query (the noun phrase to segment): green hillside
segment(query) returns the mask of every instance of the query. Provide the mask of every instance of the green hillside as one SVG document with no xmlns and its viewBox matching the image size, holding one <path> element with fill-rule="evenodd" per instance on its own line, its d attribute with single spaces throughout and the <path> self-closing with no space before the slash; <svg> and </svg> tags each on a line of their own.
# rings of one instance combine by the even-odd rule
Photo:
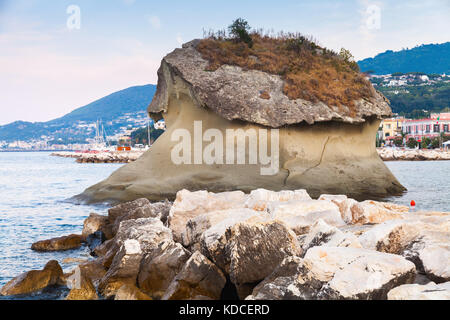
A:
<svg viewBox="0 0 450 320">
<path fill-rule="evenodd" d="M 418 46 L 411 49 L 407 49 L 395 52 L 391 50 L 379 54 L 373 58 L 368 58 L 358 62 L 359 66 L 362 72 L 372 71 L 376 74 L 390 74 L 398 72 L 406 73 L 411 72 L 421 72 L 429 74 L 436 74 L 450 73 L 450 41 L 442 44 L 431 44 Z"/>
<path fill-rule="evenodd" d="M 25 141 L 38 140 L 43 136 L 51 137 L 50 139 L 73 143 L 84 142 L 86 138 L 93 137 L 96 131 L 91 128 L 84 128 L 79 124 L 91 124 L 101 120 L 108 134 L 113 134 L 118 132 L 121 127 L 133 125 L 140 122 L 135 119 L 141 119 L 141 122 L 146 121 L 146 108 L 151 101 L 156 90 L 156 85 L 145 85 L 143 86 L 135 86 L 116 92 L 82 107 L 78 108 L 62 117 L 46 122 L 31 122 L 17 121 L 6 125 L 0 126 L 0 141 L 12 141 L 21 140 Z"/>
</svg>

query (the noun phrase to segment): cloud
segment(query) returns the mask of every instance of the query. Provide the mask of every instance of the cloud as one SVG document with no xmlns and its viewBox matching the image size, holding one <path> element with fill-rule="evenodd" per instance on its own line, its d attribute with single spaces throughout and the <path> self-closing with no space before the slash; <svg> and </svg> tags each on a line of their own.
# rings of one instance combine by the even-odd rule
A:
<svg viewBox="0 0 450 320">
<path fill-rule="evenodd" d="M 158 16 L 151 16 L 150 18 L 149 16 L 149 21 L 153 28 L 156 29 L 160 29 L 161 27 L 161 22 Z"/>
</svg>

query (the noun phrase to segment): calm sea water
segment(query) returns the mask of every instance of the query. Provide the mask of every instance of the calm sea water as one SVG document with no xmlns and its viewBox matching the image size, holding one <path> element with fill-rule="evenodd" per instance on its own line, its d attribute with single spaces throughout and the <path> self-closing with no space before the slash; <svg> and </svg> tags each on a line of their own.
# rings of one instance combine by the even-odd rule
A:
<svg viewBox="0 0 450 320">
<path fill-rule="evenodd" d="M 63 260 L 69 257 L 89 259 L 89 252 L 85 249 L 55 253 L 41 253 L 35 252 L 30 249 L 32 243 L 36 241 L 76 233 L 81 234 L 84 219 L 92 212 L 106 214 L 107 207 L 77 205 L 63 201 L 68 198 L 83 191 L 87 187 L 107 177 L 122 164 L 79 164 L 70 158 L 53 157 L 44 152 L 16 153 L 0 153 L 0 287 L 13 277 L 25 271 L 42 268 L 48 260 L 55 259 L 59 261 L 64 270 L 70 270 L 75 265 L 71 264 L 63 264 Z"/>
<path fill-rule="evenodd" d="M 23 272 L 33 269 L 41 269 L 49 259 L 57 259 L 66 271 L 71 269 L 75 265 L 62 263 L 65 258 L 89 258 L 89 253 L 85 248 L 71 251 L 56 253 L 38 253 L 30 250 L 31 244 L 36 241 L 81 232 L 84 219 L 92 212 L 106 214 L 107 207 L 95 206 L 77 205 L 63 201 L 68 198 L 83 191 L 87 187 L 105 178 L 122 165 L 118 164 L 79 164 L 69 158 L 50 157 L 48 153 L 0 153 L 0 287 L 13 277 Z M 408 204 L 412 198 L 416 201 L 418 209 L 450 211 L 450 160 L 439 162 L 390 162 L 386 163 L 402 184 L 410 190 L 404 196 L 387 199 L 390 201 L 402 204 Z"/>
</svg>

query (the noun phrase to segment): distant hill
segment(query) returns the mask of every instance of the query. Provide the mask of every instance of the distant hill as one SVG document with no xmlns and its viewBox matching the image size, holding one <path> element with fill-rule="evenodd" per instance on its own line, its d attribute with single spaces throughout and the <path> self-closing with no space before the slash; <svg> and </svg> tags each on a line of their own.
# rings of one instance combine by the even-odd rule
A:
<svg viewBox="0 0 450 320">
<path fill-rule="evenodd" d="M 403 50 L 395 52 L 391 50 L 379 54 L 373 58 L 368 58 L 358 62 L 359 66 L 362 72 L 372 71 L 376 74 L 390 74 L 398 72 L 406 73 L 409 72 L 422 72 L 428 74 L 435 74 L 450 73 L 450 41 L 442 44 L 433 44 L 423 45 L 410 49 Z"/>
<path fill-rule="evenodd" d="M 46 122 L 31 122 L 17 121 L 6 125 L 0 126 L 0 141 L 5 141 L 9 142 L 19 140 L 25 141 L 38 140 L 43 136 L 51 137 L 49 139 L 58 140 L 67 143 L 84 142 L 86 138 L 95 136 L 95 131 L 92 126 L 97 120 L 101 120 L 108 135 L 119 132 L 121 127 L 134 126 L 141 124 L 145 124 L 147 120 L 146 109 L 155 94 L 156 89 L 156 85 L 145 85 L 143 86 L 135 86 L 116 92 L 82 107 L 78 108 L 62 117 Z"/>
</svg>

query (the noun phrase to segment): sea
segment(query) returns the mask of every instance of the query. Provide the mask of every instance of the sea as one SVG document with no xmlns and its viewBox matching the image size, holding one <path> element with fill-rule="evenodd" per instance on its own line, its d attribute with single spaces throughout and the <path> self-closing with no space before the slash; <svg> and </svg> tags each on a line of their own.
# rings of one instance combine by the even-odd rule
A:
<svg viewBox="0 0 450 320">
<path fill-rule="evenodd" d="M 56 259 L 67 272 L 76 266 L 76 262 L 64 261 L 68 258 L 91 259 L 87 248 L 53 253 L 40 253 L 32 251 L 30 247 L 36 241 L 81 232 L 84 219 L 92 212 L 106 214 L 108 208 L 104 205 L 78 205 L 66 200 L 82 191 L 86 188 L 106 178 L 123 164 L 78 164 L 74 159 L 50 156 L 50 152 L 0 152 L 0 287 L 19 274 L 32 269 L 42 269 L 48 260 Z M 383 200 L 408 205 L 412 199 L 416 202 L 416 210 L 450 211 L 450 161 L 417 161 L 411 162 L 386 162 L 386 164 L 398 179 L 409 191 L 398 197 L 390 197 Z M 48 295 L 36 295 L 34 298 L 60 299 L 60 296 Z M 33 295 L 21 298 L 33 299 Z"/>
</svg>

